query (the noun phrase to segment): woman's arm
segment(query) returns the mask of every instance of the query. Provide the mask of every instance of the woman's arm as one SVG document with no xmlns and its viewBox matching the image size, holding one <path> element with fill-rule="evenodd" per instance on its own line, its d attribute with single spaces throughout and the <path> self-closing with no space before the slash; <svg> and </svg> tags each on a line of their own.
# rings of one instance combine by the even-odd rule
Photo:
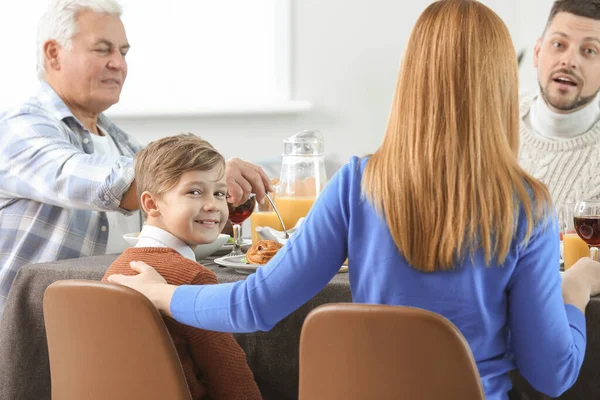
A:
<svg viewBox="0 0 600 400">
<path fill-rule="evenodd" d="M 165 315 L 171 315 L 179 322 L 205 329 L 224 332 L 250 332 L 258 330 L 268 330 L 315 295 L 331 280 L 347 257 L 348 224 L 350 211 L 350 193 L 360 193 L 360 179 L 354 179 L 355 161 L 342 169 L 329 183 L 319 197 L 299 230 L 266 266 L 260 268 L 245 280 L 234 283 L 196 286 L 186 285 L 171 289 L 163 284 L 158 284 L 146 268 L 137 277 L 112 277 L 111 281 L 132 287 L 150 298 Z M 165 309 L 170 302 L 170 310 Z"/>
<path fill-rule="evenodd" d="M 561 291 L 561 277 L 558 270 L 558 228 L 556 220 L 548 221 L 548 226 L 538 228 L 522 252 L 508 287 L 509 311 L 509 325 L 511 332 L 511 340 L 517 366 L 521 374 L 537 390 L 553 397 L 558 396 L 572 386 L 578 375 L 584 357 L 586 345 L 586 326 L 583 311 L 589 299 L 589 287 L 578 297 L 573 290 L 580 290 L 581 286 L 569 285 L 570 278 L 566 276 L 567 280 Z M 596 266 L 598 274 L 600 278 L 600 269 Z"/>
</svg>

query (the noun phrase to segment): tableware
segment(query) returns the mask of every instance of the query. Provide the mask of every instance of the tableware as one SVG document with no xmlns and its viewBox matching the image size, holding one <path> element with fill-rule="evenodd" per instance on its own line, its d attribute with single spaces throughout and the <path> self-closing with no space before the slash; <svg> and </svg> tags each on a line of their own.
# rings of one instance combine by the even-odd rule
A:
<svg viewBox="0 0 600 400">
<path fill-rule="evenodd" d="M 211 255 L 214 257 L 222 257 L 229 254 L 231 251 L 233 247 L 233 242 L 227 242 L 219 249 L 214 253 Z M 248 239 L 243 239 L 240 246 L 241 250 L 245 253 L 250 248 L 252 244 L 250 240 Z"/>
<path fill-rule="evenodd" d="M 288 228 L 296 225 L 298 219 L 307 215 L 310 209 L 327 182 L 327 177 L 325 168 L 323 135 L 317 130 L 300 132 L 284 140 L 284 152 L 282 156 L 282 164 L 279 182 L 276 187 L 274 202 L 282 218 L 283 224 Z"/>
<path fill-rule="evenodd" d="M 214 263 L 222 267 L 232 268 L 237 272 L 245 274 L 250 274 L 254 272 L 259 268 L 263 266 L 258 264 L 250 264 L 242 261 L 245 257 L 245 255 L 241 256 L 225 256 L 214 260 Z M 348 272 L 348 265 L 342 265 L 338 273 L 343 273 Z"/>
<path fill-rule="evenodd" d="M 285 245 L 289 238 L 287 238 L 285 233 L 277 230 L 270 227 L 256 227 L 256 231 L 261 239 L 266 240 L 273 240 Z M 293 228 L 288 230 L 287 232 L 290 237 L 299 229 L 303 222 L 305 218 L 303 217 L 298 220 L 296 224 Z"/>
<path fill-rule="evenodd" d="M 240 245 L 241 249 L 245 252 L 252 244 L 252 243 L 251 239 L 242 239 L 244 238 L 240 239 Z M 230 251 L 233 247 L 234 245 L 233 240 L 229 239 L 225 244 L 224 243 L 220 250 L 228 250 Z"/>
<path fill-rule="evenodd" d="M 220 234 L 214 242 L 207 244 L 201 244 L 196 246 L 193 250 L 197 260 L 199 261 L 213 254 L 217 251 L 229 240 L 230 236 L 226 234 Z"/>
<path fill-rule="evenodd" d="M 252 244 L 256 244 L 261 239 L 256 230 L 257 227 L 270 227 L 274 229 L 281 230 L 282 226 L 280 219 L 274 210 L 272 201 L 264 201 L 263 204 L 257 202 L 255 212 L 250 216 L 251 230 L 251 234 Z M 270 200 L 274 200 L 275 193 L 271 193 L 269 196 Z M 276 183 L 272 184 L 276 186 Z"/>
<path fill-rule="evenodd" d="M 251 195 L 246 202 L 240 205 L 236 206 L 228 202 L 229 214 L 229 219 L 233 225 L 233 232 L 234 244 L 232 250 L 228 256 L 236 256 L 245 255 L 241 249 L 241 242 L 242 228 L 241 224 L 253 213 L 256 203 L 256 199 L 254 195 Z"/>
<path fill-rule="evenodd" d="M 587 243 L 589 250 L 589 256 L 594 260 L 598 261 L 598 247 L 600 244 L 600 200 L 583 200 L 577 202 L 574 212 L 574 223 L 575 229 L 580 238 Z"/>
<path fill-rule="evenodd" d="M 254 212 L 250 218 L 251 222 L 251 238 L 252 244 L 257 243 L 261 238 L 256 229 L 259 227 L 262 229 L 264 227 L 270 227 L 277 230 L 281 230 L 281 225 L 277 216 L 268 203 L 267 201 L 265 205 L 269 206 L 269 210 L 258 209 Z"/>
<path fill-rule="evenodd" d="M 289 234 L 282 219 L 281 215 L 278 210 L 273 201 L 268 193 L 265 194 L 265 195 L 278 218 L 280 223 L 282 227 L 282 229 L 285 235 L 284 239 L 289 239 Z"/>
<path fill-rule="evenodd" d="M 262 265 L 253 264 L 249 264 L 241 261 L 245 258 L 245 255 L 241 255 L 239 256 L 226 256 L 213 260 L 217 265 L 234 269 L 237 272 L 245 274 L 250 274 L 256 271 Z"/>
<path fill-rule="evenodd" d="M 194 253 L 198 261 L 203 259 L 211 255 L 223 247 L 230 237 L 229 235 L 225 234 L 219 234 L 215 241 L 211 243 L 197 245 L 194 250 Z M 134 233 L 128 233 L 123 235 L 124 240 L 132 247 L 136 246 L 139 240 L 139 231 Z"/>
<path fill-rule="evenodd" d="M 566 270 L 574 264 L 581 258 L 585 257 L 589 257 L 590 251 L 588 246 L 586 242 L 581 239 L 577 233 L 567 233 L 563 235 L 562 247 L 563 245 L 563 255 L 564 269 Z"/>
</svg>

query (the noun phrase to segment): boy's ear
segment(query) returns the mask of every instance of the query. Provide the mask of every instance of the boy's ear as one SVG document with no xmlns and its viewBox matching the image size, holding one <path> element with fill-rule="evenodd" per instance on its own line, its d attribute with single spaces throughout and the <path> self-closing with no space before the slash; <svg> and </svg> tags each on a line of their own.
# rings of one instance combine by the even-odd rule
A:
<svg viewBox="0 0 600 400">
<path fill-rule="evenodd" d="M 158 205 L 155 198 L 152 194 L 145 190 L 140 197 L 140 203 L 143 210 L 149 217 L 158 218 L 161 214 L 159 208 L 158 210 Z"/>
</svg>

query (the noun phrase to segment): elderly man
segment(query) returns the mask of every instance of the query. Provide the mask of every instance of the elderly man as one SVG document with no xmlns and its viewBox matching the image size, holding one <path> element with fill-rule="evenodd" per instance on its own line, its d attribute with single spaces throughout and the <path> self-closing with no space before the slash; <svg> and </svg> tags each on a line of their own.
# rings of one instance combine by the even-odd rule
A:
<svg viewBox="0 0 600 400">
<path fill-rule="evenodd" d="M 534 65 L 538 69 L 539 93 L 521 97 L 521 138 L 520 163 L 525 170 L 548 185 L 554 203 L 559 205 L 589 198 L 600 198 L 600 105 L 599 101 L 600 79 L 600 0 L 558 0 L 553 5 L 545 31 L 535 46 Z"/>
<path fill-rule="evenodd" d="M 141 148 L 134 140 L 105 117 L 101 113 L 117 102 L 127 75 L 126 55 L 130 47 L 120 18 L 121 8 L 115 0 L 54 0 L 40 22 L 38 36 L 38 72 L 42 84 L 39 93 L 17 108 L 5 114 L 0 122 L 0 283 L 0 315 L 18 269 L 24 264 L 120 252 L 123 246 L 122 233 L 139 231 L 141 225 L 135 187 L 132 157 Z M 227 163 L 227 181 L 232 202 L 242 202 L 254 191 L 260 201 L 266 190 L 270 190 L 270 180 L 260 168 L 236 158 Z"/>
</svg>

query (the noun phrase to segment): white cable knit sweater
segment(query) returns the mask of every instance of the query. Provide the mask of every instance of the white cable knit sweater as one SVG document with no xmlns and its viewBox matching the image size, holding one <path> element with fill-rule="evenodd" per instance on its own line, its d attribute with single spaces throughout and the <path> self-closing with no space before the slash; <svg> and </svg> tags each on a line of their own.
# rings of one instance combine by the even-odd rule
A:
<svg viewBox="0 0 600 400">
<path fill-rule="evenodd" d="M 519 164 L 530 174 L 547 185 L 554 204 L 559 205 L 589 198 L 600 199 L 600 121 L 595 123 L 589 130 L 571 139 L 557 141 L 542 138 L 532 133 L 522 119 L 528 114 L 535 95 L 521 97 L 520 110 L 521 114 Z"/>
</svg>

